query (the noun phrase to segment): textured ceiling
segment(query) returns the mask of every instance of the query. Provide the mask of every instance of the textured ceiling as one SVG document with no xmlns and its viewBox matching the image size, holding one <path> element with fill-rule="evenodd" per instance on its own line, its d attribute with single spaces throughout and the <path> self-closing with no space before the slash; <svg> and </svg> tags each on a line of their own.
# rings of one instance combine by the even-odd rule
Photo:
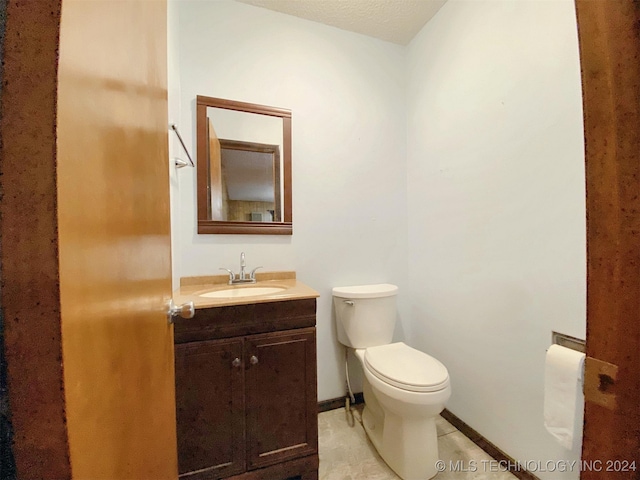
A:
<svg viewBox="0 0 640 480">
<path fill-rule="evenodd" d="M 306 19 L 377 38 L 402 45 L 408 44 L 429 19 L 433 17 L 446 0 L 236 0 L 242 3 L 253 5 Z"/>
</svg>

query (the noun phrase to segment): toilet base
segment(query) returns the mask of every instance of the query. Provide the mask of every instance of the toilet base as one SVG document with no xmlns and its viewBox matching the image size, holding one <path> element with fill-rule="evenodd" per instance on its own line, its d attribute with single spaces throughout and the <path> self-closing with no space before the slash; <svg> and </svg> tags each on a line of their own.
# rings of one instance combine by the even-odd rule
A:
<svg viewBox="0 0 640 480">
<path fill-rule="evenodd" d="M 367 381 L 364 385 L 365 407 L 362 414 L 362 420 L 363 426 L 370 440 L 382 458 L 393 471 L 404 480 L 428 480 L 437 474 L 436 465 L 438 454 L 437 433 L 435 423 L 435 416 L 419 417 L 400 417 L 382 409 L 374 395 Z"/>
<path fill-rule="evenodd" d="M 428 480 L 437 474 L 438 449 L 437 434 L 435 423 L 436 417 L 444 408 L 445 403 L 451 395 L 451 389 L 448 383 L 443 389 L 432 392 L 413 392 L 399 389 L 382 381 L 371 373 L 364 364 L 364 350 L 356 350 L 356 355 L 364 369 L 363 389 L 365 404 L 362 420 L 366 433 L 380 455 L 390 468 L 404 480 Z"/>
</svg>

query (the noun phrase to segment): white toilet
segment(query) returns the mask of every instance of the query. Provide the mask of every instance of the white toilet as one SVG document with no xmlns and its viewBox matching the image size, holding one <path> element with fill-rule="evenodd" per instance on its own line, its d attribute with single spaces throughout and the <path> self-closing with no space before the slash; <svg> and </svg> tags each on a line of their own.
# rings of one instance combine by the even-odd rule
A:
<svg viewBox="0 0 640 480">
<path fill-rule="evenodd" d="M 443 409 L 451 394 L 449 376 L 446 367 L 436 359 L 401 342 L 391 343 L 396 320 L 396 297 L 399 287 L 388 284 L 379 284 L 333 288 L 333 293 L 337 324 L 338 340 L 348 347 L 354 348 L 365 374 L 363 385 L 365 404 L 363 415 L 363 425 L 370 439 L 385 462 L 404 480 L 425 480 L 435 476 L 438 451 L 435 418 Z"/>
</svg>

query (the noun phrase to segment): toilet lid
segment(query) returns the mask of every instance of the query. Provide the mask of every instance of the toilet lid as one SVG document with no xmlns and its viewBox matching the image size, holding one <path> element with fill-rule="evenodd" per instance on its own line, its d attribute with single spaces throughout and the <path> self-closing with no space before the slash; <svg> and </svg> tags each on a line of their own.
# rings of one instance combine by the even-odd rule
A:
<svg viewBox="0 0 640 480">
<path fill-rule="evenodd" d="M 371 373 L 383 381 L 399 388 L 416 392 L 431 392 L 441 390 L 447 386 L 449 382 L 448 372 L 445 366 L 436 359 L 425 353 L 414 349 L 401 342 L 391 344 L 367 348 L 364 355 L 364 363 Z"/>
</svg>

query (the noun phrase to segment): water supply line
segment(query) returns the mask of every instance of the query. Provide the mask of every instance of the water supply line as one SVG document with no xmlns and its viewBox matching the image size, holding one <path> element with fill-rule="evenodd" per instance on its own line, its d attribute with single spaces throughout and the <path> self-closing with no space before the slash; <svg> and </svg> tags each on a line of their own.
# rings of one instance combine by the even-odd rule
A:
<svg viewBox="0 0 640 480">
<path fill-rule="evenodd" d="M 350 383 L 349 374 L 348 361 L 349 355 L 349 351 L 348 347 L 345 347 L 345 366 L 346 382 L 347 386 L 348 394 L 345 400 L 345 408 L 348 412 L 350 409 L 350 402 L 355 405 L 355 397 L 352 390 Z"/>
</svg>

